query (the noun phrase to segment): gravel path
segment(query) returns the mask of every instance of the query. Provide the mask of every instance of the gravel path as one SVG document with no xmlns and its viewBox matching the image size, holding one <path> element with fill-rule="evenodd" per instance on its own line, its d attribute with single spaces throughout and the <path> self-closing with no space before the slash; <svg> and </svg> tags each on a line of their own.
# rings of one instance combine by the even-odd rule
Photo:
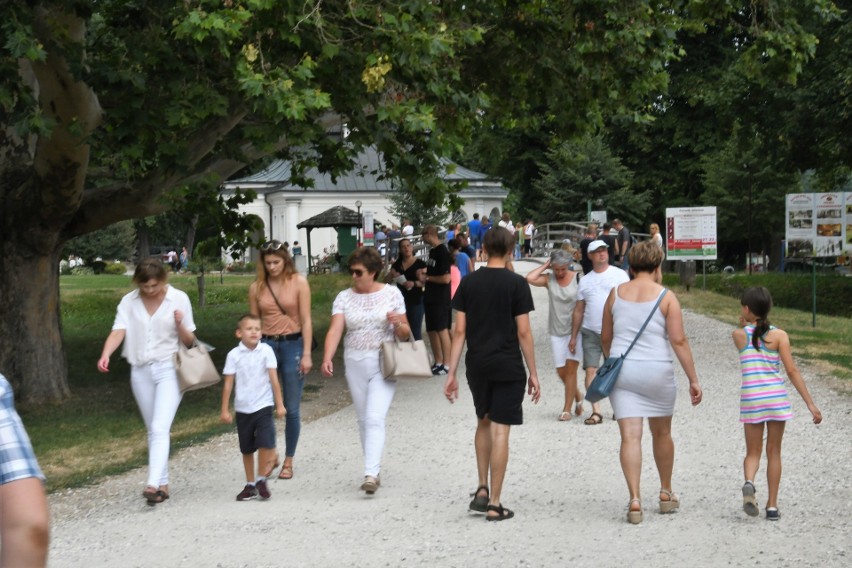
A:
<svg viewBox="0 0 852 568">
<path fill-rule="evenodd" d="M 145 472 L 137 470 L 90 487 L 51 495 L 52 523 L 51 566 L 189 567 L 336 566 L 429 566 L 474 568 L 482 566 L 849 566 L 852 562 L 850 447 L 852 436 L 852 402 L 803 364 L 802 371 L 825 421 L 817 427 L 791 386 L 795 419 L 788 425 L 784 442 L 784 469 L 779 502 L 782 518 L 777 524 L 747 517 L 741 510 L 741 463 L 745 448 L 738 418 L 739 369 L 730 334 L 734 327 L 688 312 L 684 320 L 704 390 L 704 402 L 697 408 L 690 407 L 685 377 L 676 365 L 680 391 L 672 425 L 677 450 L 673 485 L 683 500 L 680 513 L 657 515 L 657 480 L 646 426 L 643 469 L 644 523 L 636 526 L 625 523 L 627 492 L 618 461 L 619 434 L 608 404 L 604 403 L 605 424 L 590 428 L 577 419 L 563 423 L 556 420 L 562 404 L 562 388 L 551 365 L 546 332 L 546 290 L 532 289 L 538 309 L 532 315 L 543 395 L 540 405 L 525 404 L 525 425 L 512 429 L 510 463 L 503 494 L 504 504 L 517 512 L 514 520 L 493 524 L 467 512 L 468 494 L 477 484 L 472 442 L 475 420 L 469 394 L 463 387 L 459 401 L 451 407 L 441 394 L 442 379 L 401 383 L 390 413 L 381 489 L 371 498 L 358 491 L 362 461 L 353 409 L 348 407 L 303 426 L 294 480 L 272 482 L 270 501 L 235 502 L 234 497 L 244 484 L 236 434 L 224 435 L 202 445 L 183 450 L 172 458 L 172 498 L 161 506 L 147 507 L 141 497 Z M 765 461 L 756 481 L 759 499 L 765 499 Z M 518 270 L 530 269 L 529 263 L 518 262 Z"/>
</svg>

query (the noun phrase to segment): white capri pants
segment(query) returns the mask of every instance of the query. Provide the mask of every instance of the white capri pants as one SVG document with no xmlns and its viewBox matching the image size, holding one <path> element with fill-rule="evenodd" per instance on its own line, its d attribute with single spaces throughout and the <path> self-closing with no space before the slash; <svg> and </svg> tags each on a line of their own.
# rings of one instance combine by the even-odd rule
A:
<svg viewBox="0 0 852 568">
<path fill-rule="evenodd" d="M 182 397 L 179 388 L 174 366 L 172 360 L 167 360 L 131 367 L 131 387 L 148 433 L 149 471 L 147 485 L 153 487 L 169 484 L 168 462 L 170 449 L 170 429 Z"/>
<path fill-rule="evenodd" d="M 550 337 L 554 366 L 557 368 L 565 367 L 567 360 L 582 362 L 583 358 L 582 336 L 578 333 L 574 354 L 569 349 L 569 343 L 572 335 L 560 336 L 548 336 Z"/>
<path fill-rule="evenodd" d="M 397 383 L 385 380 L 380 367 L 380 351 L 352 351 L 344 353 L 345 375 L 355 408 L 365 463 L 364 475 L 376 477 L 380 473 L 385 437 L 385 425 L 386 417 L 395 393 Z"/>
</svg>

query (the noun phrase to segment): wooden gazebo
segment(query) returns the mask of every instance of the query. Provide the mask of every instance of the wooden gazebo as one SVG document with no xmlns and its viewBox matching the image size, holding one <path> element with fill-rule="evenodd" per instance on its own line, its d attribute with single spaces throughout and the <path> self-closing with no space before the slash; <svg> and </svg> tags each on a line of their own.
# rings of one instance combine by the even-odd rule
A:
<svg viewBox="0 0 852 568">
<path fill-rule="evenodd" d="M 313 259 L 311 249 L 311 231 L 315 228 L 328 228 L 357 227 L 361 227 L 361 221 L 357 212 L 343 206 L 336 206 L 297 224 L 297 228 L 307 230 L 308 271 L 312 273 L 312 267 Z"/>
</svg>

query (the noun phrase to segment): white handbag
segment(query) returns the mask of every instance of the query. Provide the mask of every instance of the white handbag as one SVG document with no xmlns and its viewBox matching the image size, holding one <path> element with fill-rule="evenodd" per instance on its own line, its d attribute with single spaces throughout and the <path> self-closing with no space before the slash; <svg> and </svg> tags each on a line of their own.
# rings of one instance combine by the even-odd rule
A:
<svg viewBox="0 0 852 568">
<path fill-rule="evenodd" d="M 424 342 L 420 340 L 414 340 L 412 335 L 408 341 L 401 341 L 397 338 L 393 341 L 384 342 L 381 349 L 383 374 L 386 380 L 393 382 L 400 378 L 429 378 L 433 376 L 428 352 Z"/>
<path fill-rule="evenodd" d="M 196 340 L 192 347 L 188 348 L 180 341 L 179 348 L 173 355 L 173 360 L 181 393 L 208 387 L 220 382 L 221 377 L 213 362 L 207 349 Z"/>
</svg>

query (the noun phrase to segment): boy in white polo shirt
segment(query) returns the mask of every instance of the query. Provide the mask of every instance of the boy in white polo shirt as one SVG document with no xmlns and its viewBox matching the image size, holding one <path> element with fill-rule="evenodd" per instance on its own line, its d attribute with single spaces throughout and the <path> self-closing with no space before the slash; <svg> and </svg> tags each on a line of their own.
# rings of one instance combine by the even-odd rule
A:
<svg viewBox="0 0 852 568">
<path fill-rule="evenodd" d="M 245 314 L 239 320 L 236 335 L 242 342 L 228 353 L 223 373 L 224 381 L 220 419 L 225 423 L 232 423 L 232 417 L 229 408 L 230 396 L 236 382 L 236 390 L 234 403 L 239 441 L 247 483 L 245 487 L 236 497 L 239 502 L 258 497 L 264 501 L 271 496 L 265 480 L 276 466 L 276 432 L 272 413 L 274 404 L 276 417 L 283 418 L 286 413 L 277 371 L 278 364 L 273 350 L 261 341 L 261 319 L 253 314 Z M 255 478 L 254 452 L 258 452 L 257 467 L 258 477 Z"/>
</svg>

